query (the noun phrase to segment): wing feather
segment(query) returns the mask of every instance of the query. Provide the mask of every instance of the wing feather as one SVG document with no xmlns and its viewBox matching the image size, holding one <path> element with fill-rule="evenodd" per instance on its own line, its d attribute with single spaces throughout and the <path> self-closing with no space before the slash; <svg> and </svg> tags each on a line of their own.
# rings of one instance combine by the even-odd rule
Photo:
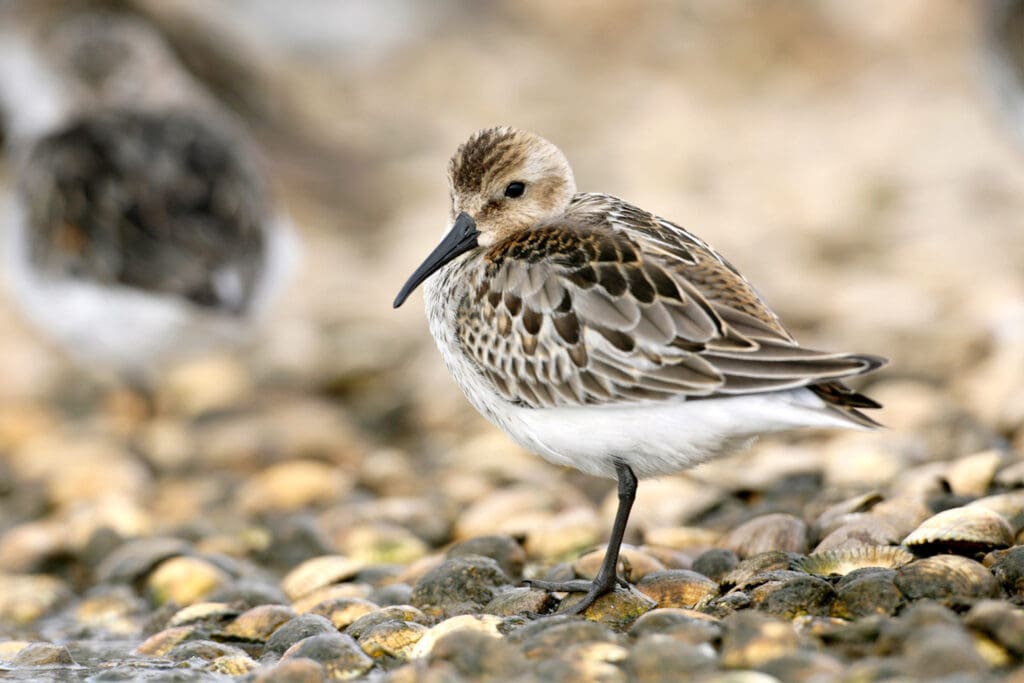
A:
<svg viewBox="0 0 1024 683">
<path fill-rule="evenodd" d="M 568 212 L 558 220 L 499 242 L 484 253 L 478 268 L 468 273 L 476 281 L 459 305 L 457 325 L 461 344 L 505 399 L 529 407 L 596 405 L 692 399 L 774 391 L 825 383 L 830 397 L 856 397 L 836 380 L 872 370 L 879 365 L 874 357 L 818 351 L 799 347 L 773 313 L 742 276 L 706 244 L 685 230 L 614 198 L 601 195 L 579 195 Z"/>
</svg>

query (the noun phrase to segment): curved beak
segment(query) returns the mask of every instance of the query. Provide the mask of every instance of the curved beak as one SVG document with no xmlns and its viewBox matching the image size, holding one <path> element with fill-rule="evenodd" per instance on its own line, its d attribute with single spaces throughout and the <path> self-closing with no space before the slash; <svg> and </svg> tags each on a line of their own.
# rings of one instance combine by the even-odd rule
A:
<svg viewBox="0 0 1024 683">
<path fill-rule="evenodd" d="M 478 246 L 477 241 L 478 232 L 474 219 L 463 211 L 458 216 L 452 228 L 439 244 L 409 278 L 395 299 L 393 305 L 394 309 L 400 307 L 411 293 L 424 281 L 442 267 L 461 254 Z"/>
</svg>

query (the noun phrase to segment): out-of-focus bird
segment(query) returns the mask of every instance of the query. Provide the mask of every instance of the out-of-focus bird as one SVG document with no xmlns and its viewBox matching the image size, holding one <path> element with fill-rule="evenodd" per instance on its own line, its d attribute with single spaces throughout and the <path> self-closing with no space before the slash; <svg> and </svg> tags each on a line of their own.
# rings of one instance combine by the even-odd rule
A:
<svg viewBox="0 0 1024 683">
<path fill-rule="evenodd" d="M 983 6 L 983 45 L 984 68 L 990 84 L 1020 144 L 1024 146 L 1024 0 L 988 0 Z"/>
<path fill-rule="evenodd" d="M 142 20 L 116 14 L 94 13 L 68 16 L 47 27 L 7 25 L 0 36 L 0 107 L 14 180 L 0 213 L 5 273 L 9 292 L 27 317 L 85 367 L 122 372 L 132 379 L 146 379 L 166 363 L 242 339 L 282 286 L 297 257 L 297 243 L 286 215 L 274 205 L 257 153 L 236 122 L 180 65 L 160 35 Z"/>
</svg>

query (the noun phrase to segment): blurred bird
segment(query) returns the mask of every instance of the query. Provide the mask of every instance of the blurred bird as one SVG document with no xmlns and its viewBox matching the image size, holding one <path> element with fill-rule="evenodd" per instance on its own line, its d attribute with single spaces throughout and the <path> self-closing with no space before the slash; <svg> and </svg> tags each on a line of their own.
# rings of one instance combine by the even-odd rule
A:
<svg viewBox="0 0 1024 683">
<path fill-rule="evenodd" d="M 758 434 L 804 427 L 874 428 L 879 425 L 860 410 L 881 406 L 844 385 L 841 380 L 875 370 L 886 362 L 877 356 L 817 351 L 800 346 L 744 277 L 704 241 L 673 223 L 608 194 L 578 194 L 568 161 L 557 147 L 536 135 L 506 127 L 479 131 L 460 147 L 449 164 L 450 231 L 401 289 L 394 303 L 397 308 L 423 282 L 429 326 L 448 368 L 474 407 L 521 445 L 552 462 L 618 480 L 619 504 L 604 560 L 594 581 L 530 582 L 545 590 L 586 593 L 568 612 L 580 613 L 616 586 L 618 555 L 639 478 L 673 473 L 748 444 Z"/>
<path fill-rule="evenodd" d="M 116 14 L 96 13 L 70 16 L 37 33 L 23 27 L 5 26 L 0 37 L 0 101 L 15 184 L 5 199 L 0 220 L 8 288 L 25 315 L 83 365 L 91 369 L 114 370 L 140 382 L 170 362 L 241 339 L 282 286 L 297 257 L 297 244 L 287 217 L 274 206 L 255 151 L 230 116 L 181 68 L 168 46 L 152 28 L 140 20 Z"/>
<path fill-rule="evenodd" d="M 986 74 L 1000 104 L 1006 114 L 1020 144 L 1024 145 L 1024 0 L 988 0 L 984 5 L 984 28 L 983 45 Z"/>
</svg>

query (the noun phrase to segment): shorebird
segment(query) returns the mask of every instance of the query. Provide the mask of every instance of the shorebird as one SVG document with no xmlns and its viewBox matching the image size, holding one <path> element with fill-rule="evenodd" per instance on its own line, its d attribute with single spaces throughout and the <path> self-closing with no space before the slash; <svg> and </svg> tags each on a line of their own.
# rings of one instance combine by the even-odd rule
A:
<svg viewBox="0 0 1024 683">
<path fill-rule="evenodd" d="M 989 0 L 981 5 L 983 9 L 983 38 L 982 43 L 985 75 L 1020 144 L 1024 144 L 1024 0 Z"/>
<path fill-rule="evenodd" d="M 112 370 L 132 381 L 144 381 L 166 363 L 240 339 L 282 285 L 297 253 L 292 230 L 284 213 L 275 209 L 256 152 L 230 116 L 184 71 L 158 33 L 142 21 L 115 14 L 76 14 L 40 31 L 8 21 L 0 38 L 0 98 L 15 186 L 7 193 L 0 216 L 8 290 L 25 315 L 87 369 Z"/>
<path fill-rule="evenodd" d="M 393 304 L 397 308 L 423 282 L 429 327 L 447 367 L 473 406 L 517 443 L 554 463 L 618 480 L 618 506 L 604 560 L 594 581 L 529 582 L 547 591 L 586 593 L 568 612 L 581 613 L 621 581 L 616 574 L 619 552 L 639 478 L 673 473 L 741 447 L 760 434 L 802 427 L 876 428 L 879 424 L 860 411 L 881 406 L 844 385 L 842 379 L 870 372 L 886 362 L 874 355 L 825 352 L 801 347 L 741 273 L 701 239 L 672 222 L 606 194 L 578 193 L 568 160 L 556 146 L 535 134 L 505 127 L 480 130 L 459 147 L 448 167 L 451 205 L 447 235 L 405 283 Z"/>
</svg>

